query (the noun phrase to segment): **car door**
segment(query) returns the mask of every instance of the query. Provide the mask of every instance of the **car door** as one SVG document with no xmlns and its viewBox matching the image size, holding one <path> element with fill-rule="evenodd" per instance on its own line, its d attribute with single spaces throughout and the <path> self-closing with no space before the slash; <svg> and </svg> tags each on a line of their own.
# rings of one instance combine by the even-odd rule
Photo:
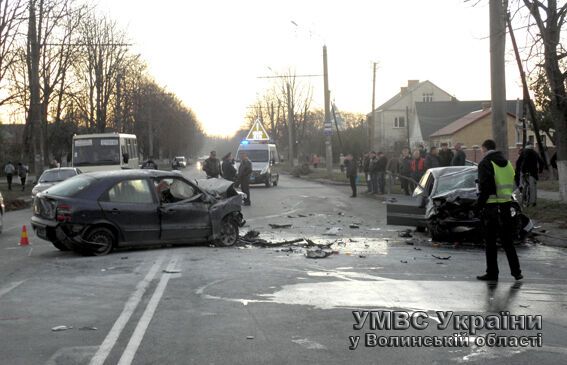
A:
<svg viewBox="0 0 567 365">
<path fill-rule="evenodd" d="M 196 186 L 181 178 L 177 177 L 169 177 L 156 181 L 156 190 L 160 199 L 161 235 L 161 239 L 165 241 L 179 241 L 177 242 L 192 241 L 208 237 L 211 233 L 210 214 L 209 215 L 210 204 L 206 202 L 205 196 Z"/>
<path fill-rule="evenodd" d="M 105 217 L 122 231 L 125 241 L 130 242 L 142 242 L 155 241 L 159 240 L 160 232 L 160 219 L 158 209 L 158 203 L 153 190 L 152 182 L 147 179 L 131 179 L 118 182 L 102 195 L 99 202 Z"/>
<path fill-rule="evenodd" d="M 426 227 L 425 214 L 426 210 L 425 206 L 430 192 L 432 188 L 434 179 L 432 175 L 428 170 L 425 175 L 420 179 L 419 186 L 416 187 L 412 196 L 397 196 L 393 199 L 386 202 L 387 216 L 387 225 L 394 225 L 416 227 Z"/>
</svg>

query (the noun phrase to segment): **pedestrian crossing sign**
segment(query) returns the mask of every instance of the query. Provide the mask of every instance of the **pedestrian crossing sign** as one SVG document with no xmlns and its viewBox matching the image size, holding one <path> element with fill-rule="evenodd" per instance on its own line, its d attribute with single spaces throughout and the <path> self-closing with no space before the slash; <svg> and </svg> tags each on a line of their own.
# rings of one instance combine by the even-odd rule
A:
<svg viewBox="0 0 567 365">
<path fill-rule="evenodd" d="M 255 120 L 255 121 L 246 138 L 246 140 L 253 141 L 267 141 L 269 140 L 269 136 L 259 119 Z"/>
</svg>

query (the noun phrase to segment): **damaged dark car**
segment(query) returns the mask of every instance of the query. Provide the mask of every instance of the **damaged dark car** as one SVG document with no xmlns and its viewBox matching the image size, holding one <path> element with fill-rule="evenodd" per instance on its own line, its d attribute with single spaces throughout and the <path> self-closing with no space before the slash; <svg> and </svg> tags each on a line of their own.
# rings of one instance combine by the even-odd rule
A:
<svg viewBox="0 0 567 365">
<path fill-rule="evenodd" d="M 446 167 L 429 169 L 424 175 L 415 189 L 411 197 L 398 197 L 387 199 L 387 224 L 391 225 L 414 226 L 419 231 L 428 231 L 433 239 L 439 241 L 458 238 L 464 238 L 474 241 L 482 240 L 482 232 L 481 221 L 478 210 L 476 209 L 477 193 L 476 181 L 477 177 L 477 166 L 464 166 L 462 167 Z M 533 227 L 531 220 L 522 212 L 520 206 L 515 200 L 512 204 L 512 213 L 516 218 L 517 226 L 515 234 L 517 239 L 523 238 Z"/>
<path fill-rule="evenodd" d="M 245 222 L 241 213 L 242 197 L 234 188 L 232 182 L 220 179 L 212 179 L 205 181 L 189 181 L 179 173 L 153 170 L 129 170 L 96 172 L 79 175 L 55 186 L 36 196 L 33 203 L 32 226 L 38 236 L 49 241 L 60 250 L 73 250 L 86 255 L 106 255 L 116 247 L 164 244 L 183 244 L 201 242 L 211 242 L 221 246 L 231 246 L 238 240 L 239 230 Z"/>
</svg>

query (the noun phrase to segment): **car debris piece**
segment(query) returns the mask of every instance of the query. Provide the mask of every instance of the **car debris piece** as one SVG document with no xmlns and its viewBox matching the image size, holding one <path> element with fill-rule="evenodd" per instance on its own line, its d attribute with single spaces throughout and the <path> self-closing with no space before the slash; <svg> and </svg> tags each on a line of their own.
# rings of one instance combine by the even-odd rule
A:
<svg viewBox="0 0 567 365">
<path fill-rule="evenodd" d="M 254 336 L 247 336 L 246 339 L 251 340 L 255 338 Z"/>
<path fill-rule="evenodd" d="M 79 328 L 80 331 L 94 331 L 98 330 L 98 328 L 93 326 L 87 326 Z"/>
<path fill-rule="evenodd" d="M 254 230 L 249 230 L 244 236 L 245 239 L 250 239 L 258 237 L 261 234 L 258 231 Z"/>
<path fill-rule="evenodd" d="M 406 229 L 406 230 L 398 232 L 398 236 L 402 238 L 411 238 L 414 236 L 411 233 L 411 229 Z"/>
<path fill-rule="evenodd" d="M 400 260 L 401 263 L 407 264 L 409 262 L 406 260 Z"/>
<path fill-rule="evenodd" d="M 421 251 L 423 249 L 416 247 L 414 247 L 414 251 L 415 250 Z"/>
<path fill-rule="evenodd" d="M 404 242 L 408 245 L 413 245 L 416 243 L 412 240 L 407 240 Z"/>
<path fill-rule="evenodd" d="M 524 308 L 528 308 L 531 306 L 529 305 L 519 305 L 520 307 Z"/>
<path fill-rule="evenodd" d="M 128 256 L 125 256 L 121 257 L 122 260 L 124 260 L 128 259 Z"/>
<path fill-rule="evenodd" d="M 366 258 L 366 256 L 364 255 L 359 255 L 359 258 Z"/>
<path fill-rule="evenodd" d="M 331 255 L 334 251 L 326 249 L 322 249 L 319 247 L 316 248 L 308 249 L 306 252 L 305 256 L 308 258 L 314 259 L 325 258 Z"/>
<path fill-rule="evenodd" d="M 336 236 L 339 232 L 342 229 L 339 227 L 332 227 L 328 229 L 327 230 L 327 231 L 323 233 L 323 235 L 332 236 Z"/>
<path fill-rule="evenodd" d="M 292 215 L 288 215 L 287 218 L 293 219 L 296 218 L 296 217 Z"/>
<path fill-rule="evenodd" d="M 298 217 L 305 218 L 308 216 L 303 214 L 298 214 Z M 311 215 L 313 215 L 312 213 Z"/>
<path fill-rule="evenodd" d="M 430 255 L 437 259 L 442 260 L 448 260 L 452 257 L 451 256 L 441 257 L 442 256 Z"/>
<path fill-rule="evenodd" d="M 360 228 L 360 226 L 356 224 L 351 224 L 348 226 L 352 229 L 356 229 Z"/>
<path fill-rule="evenodd" d="M 52 328 L 51 327 L 51 331 L 56 332 L 60 331 L 64 331 L 68 330 L 73 329 L 73 326 L 59 325 L 61 326 L 56 326 Z"/>
<path fill-rule="evenodd" d="M 282 229 L 291 228 L 292 226 L 292 224 L 274 224 L 270 223 L 269 226 L 273 229 Z"/>
<path fill-rule="evenodd" d="M 162 271 L 163 273 L 174 274 L 181 273 L 181 270 L 173 269 L 165 269 Z"/>
</svg>

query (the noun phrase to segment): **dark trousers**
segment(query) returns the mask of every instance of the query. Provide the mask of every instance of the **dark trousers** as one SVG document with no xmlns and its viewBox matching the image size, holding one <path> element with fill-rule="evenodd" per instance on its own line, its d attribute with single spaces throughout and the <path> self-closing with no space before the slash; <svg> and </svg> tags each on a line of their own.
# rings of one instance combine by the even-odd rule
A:
<svg viewBox="0 0 567 365">
<path fill-rule="evenodd" d="M 7 179 L 8 189 L 11 190 L 13 175 L 11 174 L 7 174 L 6 177 Z"/>
<path fill-rule="evenodd" d="M 20 177 L 22 188 L 22 192 L 25 188 L 26 177 L 24 176 L 25 177 Z"/>
<path fill-rule="evenodd" d="M 357 196 L 357 192 L 356 179 L 357 176 L 356 175 L 354 176 L 349 176 L 349 180 L 352 191 L 352 196 L 355 197 Z"/>
<path fill-rule="evenodd" d="M 401 188 L 405 195 L 410 195 L 410 181 L 405 178 L 406 177 L 408 176 L 402 176 L 401 178 L 400 176 Z"/>
<path fill-rule="evenodd" d="M 244 201 L 244 203 L 251 203 L 250 196 L 250 188 L 249 177 L 245 177 L 240 180 L 240 184 L 241 190 L 246 196 L 247 197 Z"/>
<path fill-rule="evenodd" d="M 496 243 L 498 236 L 502 246 L 506 254 L 511 272 L 512 276 L 517 276 L 521 274 L 520 264 L 513 242 L 513 236 L 516 229 L 516 217 L 512 217 L 509 203 L 501 204 L 487 204 L 482 217 L 485 230 L 486 256 L 486 262 L 487 268 L 486 272 L 489 276 L 493 276 L 497 277 L 499 273 L 497 255 L 498 249 Z"/>
<path fill-rule="evenodd" d="M 385 171 L 379 171 L 377 174 L 377 189 L 378 193 L 382 194 L 382 196 L 385 192 Z"/>
</svg>

